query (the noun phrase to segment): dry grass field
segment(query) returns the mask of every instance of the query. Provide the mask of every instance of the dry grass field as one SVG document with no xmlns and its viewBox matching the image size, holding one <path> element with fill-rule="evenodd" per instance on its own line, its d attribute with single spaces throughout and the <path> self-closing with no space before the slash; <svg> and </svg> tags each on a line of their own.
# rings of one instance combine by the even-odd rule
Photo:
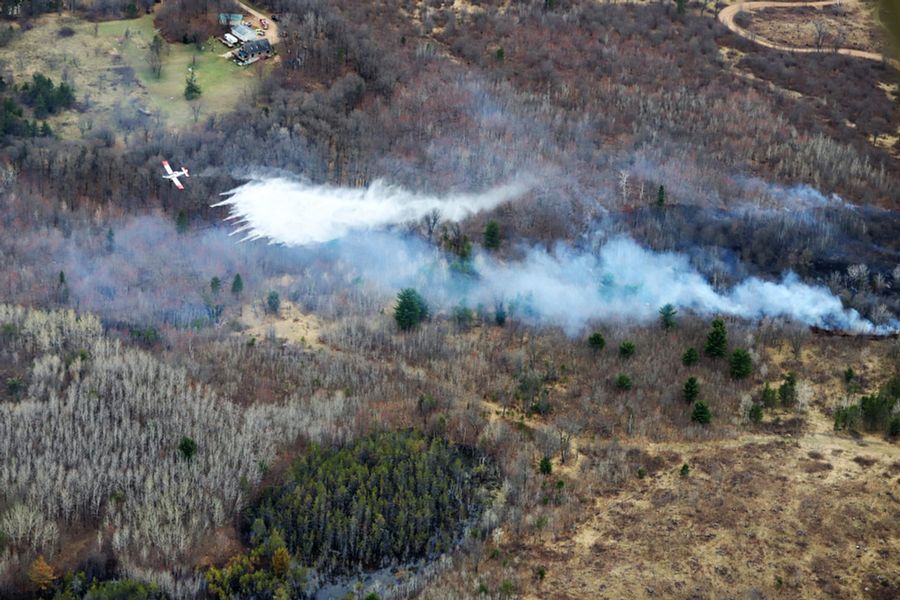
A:
<svg viewBox="0 0 900 600">
<path fill-rule="evenodd" d="M 83 110 L 67 112 L 49 121 L 62 137 L 77 138 L 104 127 L 120 132 L 133 130 L 145 122 L 175 128 L 189 126 L 197 120 L 233 109 L 245 93 L 251 90 L 256 79 L 255 70 L 241 68 L 221 56 L 227 49 L 219 42 L 211 41 L 201 50 L 194 45 L 166 44 L 163 53 L 163 64 L 160 78 L 154 77 L 147 59 L 149 46 L 154 36 L 153 15 L 147 15 L 137 19 L 92 23 L 70 15 L 46 15 L 34 21 L 32 29 L 19 32 L 8 46 L 0 49 L 0 60 L 12 74 L 15 82 L 20 83 L 29 79 L 33 73 L 42 73 L 56 82 L 64 80 L 75 86 L 76 98 Z M 197 79 L 203 93 L 198 101 L 199 111 L 195 116 L 191 103 L 184 99 L 185 78 L 195 60 Z"/>
</svg>

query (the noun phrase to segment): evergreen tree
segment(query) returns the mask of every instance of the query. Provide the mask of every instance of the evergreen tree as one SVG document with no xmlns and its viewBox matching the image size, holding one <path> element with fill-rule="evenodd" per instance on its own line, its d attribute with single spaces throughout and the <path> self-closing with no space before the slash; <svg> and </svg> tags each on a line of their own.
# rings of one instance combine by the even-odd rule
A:
<svg viewBox="0 0 900 600">
<path fill-rule="evenodd" d="M 700 388 L 698 380 L 694 377 L 690 377 L 683 386 L 683 398 L 688 404 L 693 402 L 699 397 Z"/>
<path fill-rule="evenodd" d="M 709 409 L 705 402 L 701 401 L 697 401 L 694 406 L 691 416 L 691 421 L 703 425 L 711 423 L 711 414 Z"/>
<path fill-rule="evenodd" d="M 44 121 L 41 126 L 40 133 L 40 137 L 51 137 L 54 135 L 52 130 L 46 121 Z"/>
<path fill-rule="evenodd" d="M 213 296 L 217 296 L 220 292 L 221 288 L 221 281 L 218 276 L 214 276 L 210 282 L 210 289 Z"/>
<path fill-rule="evenodd" d="M 633 356 L 636 351 L 636 347 L 634 343 L 630 341 L 623 341 L 619 348 L 619 353 L 622 358 L 629 358 Z"/>
<path fill-rule="evenodd" d="M 109 226 L 106 236 L 106 252 L 111 254 L 114 250 L 115 246 L 115 235 L 113 229 Z"/>
<path fill-rule="evenodd" d="M 782 406 L 787 407 L 793 406 L 797 402 L 796 381 L 796 375 L 792 372 L 790 372 L 785 375 L 783 382 L 780 386 L 778 392 L 779 399 Z"/>
<path fill-rule="evenodd" d="M 699 359 L 699 355 L 696 349 L 692 347 L 689 347 L 682 356 L 681 360 L 684 366 L 691 366 L 696 364 Z"/>
<path fill-rule="evenodd" d="M 176 231 L 180 234 L 186 233 L 189 227 L 189 219 L 187 215 L 184 210 L 179 210 L 176 217 Z"/>
<path fill-rule="evenodd" d="M 761 405 L 755 402 L 751 407 L 749 411 L 748 416 L 751 422 L 757 424 L 761 422 L 763 417 L 763 409 Z"/>
<path fill-rule="evenodd" d="M 236 274 L 233 279 L 231 286 L 231 293 L 235 298 L 239 298 L 243 290 L 243 282 L 240 274 Z"/>
<path fill-rule="evenodd" d="M 541 459 L 539 466 L 539 472 L 543 475 L 550 475 L 552 472 L 552 463 L 550 457 L 545 454 Z"/>
<path fill-rule="evenodd" d="M 676 0 L 677 14 L 681 15 L 685 14 L 686 10 L 686 1 L 688 0 Z"/>
<path fill-rule="evenodd" d="M 280 297 L 278 293 L 274 291 L 270 291 L 267 296 L 266 301 L 267 311 L 272 314 L 277 314 L 280 309 Z"/>
<path fill-rule="evenodd" d="M 500 229 L 498 223 L 493 220 L 489 220 L 485 226 L 483 237 L 483 244 L 486 249 L 492 250 L 496 250 L 500 248 L 501 242 Z"/>
<path fill-rule="evenodd" d="M 709 357 L 725 357 L 727 350 L 727 334 L 724 321 L 717 319 L 712 322 L 712 327 L 707 337 L 705 352 Z"/>
<path fill-rule="evenodd" d="M 743 349 L 737 349 L 731 355 L 729 363 L 731 376 L 736 379 L 743 379 L 750 375 L 752 371 L 752 360 L 749 352 Z"/>
<path fill-rule="evenodd" d="M 595 331 L 589 336 L 587 340 L 589 345 L 593 350 L 598 352 L 604 348 L 606 343 L 604 337 L 601 332 Z"/>
<path fill-rule="evenodd" d="M 619 374 L 615 380 L 615 386 L 618 390 L 623 391 L 628 391 L 633 387 L 633 383 L 631 378 L 626 374 Z"/>
<path fill-rule="evenodd" d="M 761 393 L 761 401 L 764 408 L 772 408 L 776 406 L 778 402 L 778 392 L 770 386 L 768 382 L 766 382 Z"/>
<path fill-rule="evenodd" d="M 658 189 L 656 204 L 658 208 L 664 208 L 666 201 L 666 192 L 664 186 L 660 185 Z"/>
<path fill-rule="evenodd" d="M 185 436 L 179 441 L 178 450 L 184 460 L 191 460 L 197 451 L 197 444 L 192 438 Z"/>
<path fill-rule="evenodd" d="M 660 323 L 663 329 L 667 331 L 675 327 L 676 322 L 675 317 L 677 311 L 672 304 L 667 304 L 659 309 Z"/>
<path fill-rule="evenodd" d="M 196 68 L 196 61 L 190 70 L 186 80 L 186 84 L 184 92 L 184 96 L 186 100 L 191 101 L 201 97 L 202 91 L 197 81 L 195 72 Z"/>
<path fill-rule="evenodd" d="M 419 293 L 414 288 L 407 288 L 398 293 L 397 303 L 394 316 L 397 323 L 401 330 L 410 330 L 414 328 L 428 317 L 428 310 L 427 305 Z"/>
</svg>

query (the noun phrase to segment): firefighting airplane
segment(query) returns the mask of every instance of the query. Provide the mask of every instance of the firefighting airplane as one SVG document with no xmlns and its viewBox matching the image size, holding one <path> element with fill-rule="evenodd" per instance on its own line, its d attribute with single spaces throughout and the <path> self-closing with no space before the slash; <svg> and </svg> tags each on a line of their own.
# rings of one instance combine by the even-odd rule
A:
<svg viewBox="0 0 900 600">
<path fill-rule="evenodd" d="M 173 171 L 168 161 L 164 160 L 163 159 L 162 164 L 168 174 L 162 177 L 165 179 L 171 180 L 176 187 L 180 190 L 185 189 L 183 184 L 177 179 L 181 176 L 188 178 L 190 177 L 188 169 L 185 167 L 178 171 Z"/>
</svg>

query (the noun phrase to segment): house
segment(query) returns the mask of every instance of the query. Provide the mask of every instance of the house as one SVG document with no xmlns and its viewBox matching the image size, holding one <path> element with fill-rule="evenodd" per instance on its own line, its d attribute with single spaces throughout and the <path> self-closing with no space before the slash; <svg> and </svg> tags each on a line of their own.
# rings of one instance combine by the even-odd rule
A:
<svg viewBox="0 0 900 600">
<path fill-rule="evenodd" d="M 227 13 L 219 13 L 218 17 L 220 25 L 231 27 L 236 26 L 241 24 L 243 20 L 243 15 L 239 14 Z"/>
<path fill-rule="evenodd" d="M 241 24 L 231 27 L 231 34 L 242 43 L 250 42 L 256 40 L 258 36 L 255 31 L 246 25 Z"/>
<path fill-rule="evenodd" d="M 266 39 L 259 39 L 244 44 L 233 54 L 235 62 L 239 65 L 244 66 L 249 65 L 263 58 L 270 58 L 274 53 L 271 43 Z"/>
</svg>

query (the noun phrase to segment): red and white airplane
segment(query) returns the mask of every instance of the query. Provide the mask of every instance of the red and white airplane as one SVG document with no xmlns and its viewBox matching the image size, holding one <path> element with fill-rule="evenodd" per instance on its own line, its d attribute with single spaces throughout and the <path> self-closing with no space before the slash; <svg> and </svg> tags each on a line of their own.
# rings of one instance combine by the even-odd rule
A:
<svg viewBox="0 0 900 600">
<path fill-rule="evenodd" d="M 184 167 L 179 171 L 173 171 L 168 161 L 164 160 L 163 159 L 162 164 L 167 173 L 167 174 L 162 177 L 165 179 L 171 180 L 176 187 L 180 190 L 184 190 L 184 185 L 177 179 L 181 176 L 188 178 L 190 177 L 188 169 Z"/>
</svg>

